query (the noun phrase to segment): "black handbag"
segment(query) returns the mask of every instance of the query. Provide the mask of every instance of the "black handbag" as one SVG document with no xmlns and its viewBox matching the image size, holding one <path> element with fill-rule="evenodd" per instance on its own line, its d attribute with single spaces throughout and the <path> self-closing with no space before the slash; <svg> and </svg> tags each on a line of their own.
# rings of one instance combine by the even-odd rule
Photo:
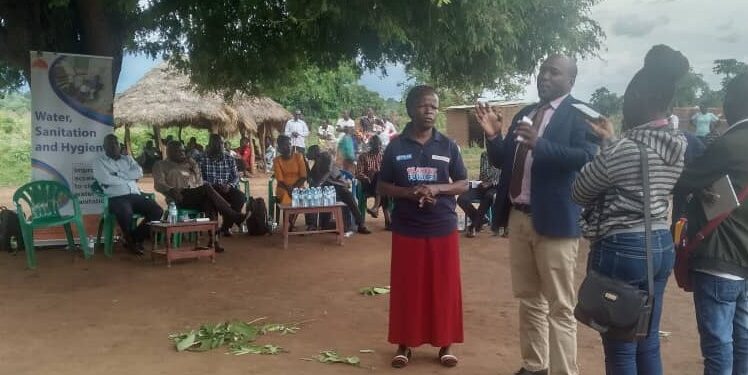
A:
<svg viewBox="0 0 748 375">
<path fill-rule="evenodd" d="M 588 271 L 587 275 L 581 285 L 578 295 L 578 301 L 574 314 L 578 321 L 594 329 L 609 338 L 627 341 L 637 341 L 645 339 L 648 334 L 651 321 L 654 291 L 653 268 L 651 245 L 651 217 L 648 155 L 644 145 L 638 143 L 641 159 L 641 165 L 643 184 L 645 235 L 645 243 L 647 270 L 647 290 L 642 290 L 623 281 L 605 276 L 593 270 Z"/>
</svg>

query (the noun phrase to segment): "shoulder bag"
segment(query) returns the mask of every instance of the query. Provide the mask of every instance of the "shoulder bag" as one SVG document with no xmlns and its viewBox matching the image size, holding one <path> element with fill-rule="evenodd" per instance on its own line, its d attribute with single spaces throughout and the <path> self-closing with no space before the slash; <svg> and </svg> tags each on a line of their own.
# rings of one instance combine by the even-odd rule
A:
<svg viewBox="0 0 748 375">
<path fill-rule="evenodd" d="M 612 278 L 590 269 L 580 287 L 578 295 L 578 301 L 574 314 L 578 321 L 613 339 L 628 341 L 639 341 L 647 337 L 651 319 L 654 293 L 653 268 L 651 244 L 651 216 L 649 180 L 648 155 L 644 145 L 637 143 L 640 153 L 643 187 L 643 197 L 645 232 L 645 243 L 647 270 L 647 290 L 642 290 L 621 280 Z"/>
</svg>

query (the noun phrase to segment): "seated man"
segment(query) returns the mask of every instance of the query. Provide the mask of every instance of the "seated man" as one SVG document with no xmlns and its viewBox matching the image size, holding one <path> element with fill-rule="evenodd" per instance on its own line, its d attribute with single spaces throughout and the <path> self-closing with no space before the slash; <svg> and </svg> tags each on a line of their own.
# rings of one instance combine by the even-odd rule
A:
<svg viewBox="0 0 748 375">
<path fill-rule="evenodd" d="M 309 155 L 310 159 L 314 157 L 314 165 L 311 169 L 309 175 L 310 186 L 334 186 L 338 201 L 344 202 L 353 215 L 358 229 L 358 233 L 367 234 L 372 233 L 365 225 L 352 194 L 347 185 L 341 178 L 341 173 L 334 163 L 331 156 L 328 152 L 320 152 Z"/>
<path fill-rule="evenodd" d="M 374 218 L 378 217 L 378 211 L 380 206 L 384 206 L 385 227 L 387 230 L 390 226 L 390 212 L 386 209 L 388 202 L 387 197 L 381 197 L 377 192 L 376 186 L 383 155 L 382 144 L 381 137 L 370 137 L 369 144 L 369 149 L 366 153 L 362 153 L 359 157 L 356 167 L 356 178 L 361 182 L 364 193 L 364 199 L 371 197 L 375 197 L 373 208 L 369 209 L 367 207 L 367 212 Z"/>
<path fill-rule="evenodd" d="M 480 183 L 476 188 L 471 187 L 466 193 L 461 194 L 458 198 L 457 203 L 471 221 L 471 225 L 466 230 L 467 232 L 466 237 L 475 237 L 476 233 L 480 232 L 483 226 L 486 222 L 485 217 L 488 210 L 494 203 L 494 199 L 497 193 L 497 187 L 501 171 L 490 164 L 488 158 L 486 151 L 482 151 L 480 158 L 480 170 L 479 175 Z M 480 200 L 479 206 L 477 210 L 473 205 L 473 200 Z"/>
<path fill-rule="evenodd" d="M 94 177 L 103 190 L 109 201 L 109 211 L 115 215 L 116 220 L 121 229 L 128 250 L 137 255 L 142 255 L 144 248 L 143 242 L 149 236 L 148 222 L 160 220 L 164 211 L 156 202 L 141 195 L 137 182 L 143 175 L 142 169 L 131 156 L 121 154 L 120 143 L 115 135 L 110 134 L 105 137 L 103 145 L 105 151 L 105 155 L 96 160 L 93 165 Z M 135 228 L 130 228 L 133 214 L 143 215 L 145 219 Z"/>
<path fill-rule="evenodd" d="M 200 170 L 204 181 L 211 185 L 230 205 L 233 211 L 241 212 L 246 200 L 245 194 L 238 187 L 240 177 L 237 168 L 235 159 L 225 152 L 225 148 L 223 138 L 217 134 L 211 134 L 209 139 L 208 148 L 204 156 L 199 162 Z M 236 223 L 230 217 L 224 217 L 220 231 L 221 235 L 226 236 L 231 236 L 230 228 L 235 224 L 242 224 Z"/>
<path fill-rule="evenodd" d="M 184 147 L 179 141 L 172 141 L 167 146 L 167 159 L 158 162 L 154 165 L 153 174 L 155 189 L 166 196 L 168 202 L 174 201 L 179 208 L 199 210 L 206 213 L 211 220 L 217 220 L 219 212 L 224 218 L 236 223 L 241 223 L 246 219 L 246 215 L 233 209 L 230 205 L 211 185 L 204 182 L 198 164 L 192 159 L 186 156 Z M 216 251 L 221 253 L 224 249 L 216 243 Z"/>
</svg>

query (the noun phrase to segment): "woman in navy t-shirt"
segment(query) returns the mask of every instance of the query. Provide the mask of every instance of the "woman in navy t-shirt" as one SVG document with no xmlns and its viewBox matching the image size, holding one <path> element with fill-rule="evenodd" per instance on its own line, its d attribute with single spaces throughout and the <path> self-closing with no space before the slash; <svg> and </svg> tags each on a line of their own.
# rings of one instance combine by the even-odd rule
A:
<svg viewBox="0 0 748 375">
<path fill-rule="evenodd" d="M 399 345 L 392 363 L 393 367 L 406 367 L 411 354 L 411 347 L 429 344 L 440 348 L 439 358 L 442 365 L 449 367 L 457 365 L 457 359 L 450 351 L 451 344 L 463 342 L 463 333 L 459 249 L 455 196 L 468 190 L 467 173 L 457 145 L 434 128 L 437 114 L 439 101 L 434 89 L 428 86 L 416 86 L 407 94 L 406 105 L 411 121 L 399 136 L 388 145 L 383 157 L 378 188 L 380 194 L 394 198 L 395 206 L 392 216 L 392 243 L 389 342 Z"/>
</svg>

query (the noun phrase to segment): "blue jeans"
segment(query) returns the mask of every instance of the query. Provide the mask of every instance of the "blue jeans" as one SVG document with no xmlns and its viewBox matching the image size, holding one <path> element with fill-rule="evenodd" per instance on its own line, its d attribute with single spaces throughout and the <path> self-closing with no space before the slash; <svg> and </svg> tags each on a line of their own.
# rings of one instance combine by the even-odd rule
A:
<svg viewBox="0 0 748 375">
<path fill-rule="evenodd" d="M 748 374 L 748 289 L 746 280 L 739 281 L 731 280 L 699 272 L 692 272 L 693 280 L 693 293 L 696 316 L 700 337 L 700 344 L 704 361 L 704 375 L 719 375 Z"/>
<path fill-rule="evenodd" d="M 661 362 L 659 332 L 659 326 L 662 310 L 664 289 L 674 264 L 675 256 L 670 230 L 655 230 L 652 234 L 652 244 L 654 283 L 654 302 L 648 338 L 638 342 L 630 342 L 611 339 L 602 334 L 605 357 L 606 375 L 661 375 L 663 371 Z M 644 232 L 635 232 L 609 235 L 595 242 L 592 246 L 588 261 L 588 269 L 594 270 L 609 277 L 622 280 L 643 290 L 647 290 L 647 273 Z"/>
</svg>

